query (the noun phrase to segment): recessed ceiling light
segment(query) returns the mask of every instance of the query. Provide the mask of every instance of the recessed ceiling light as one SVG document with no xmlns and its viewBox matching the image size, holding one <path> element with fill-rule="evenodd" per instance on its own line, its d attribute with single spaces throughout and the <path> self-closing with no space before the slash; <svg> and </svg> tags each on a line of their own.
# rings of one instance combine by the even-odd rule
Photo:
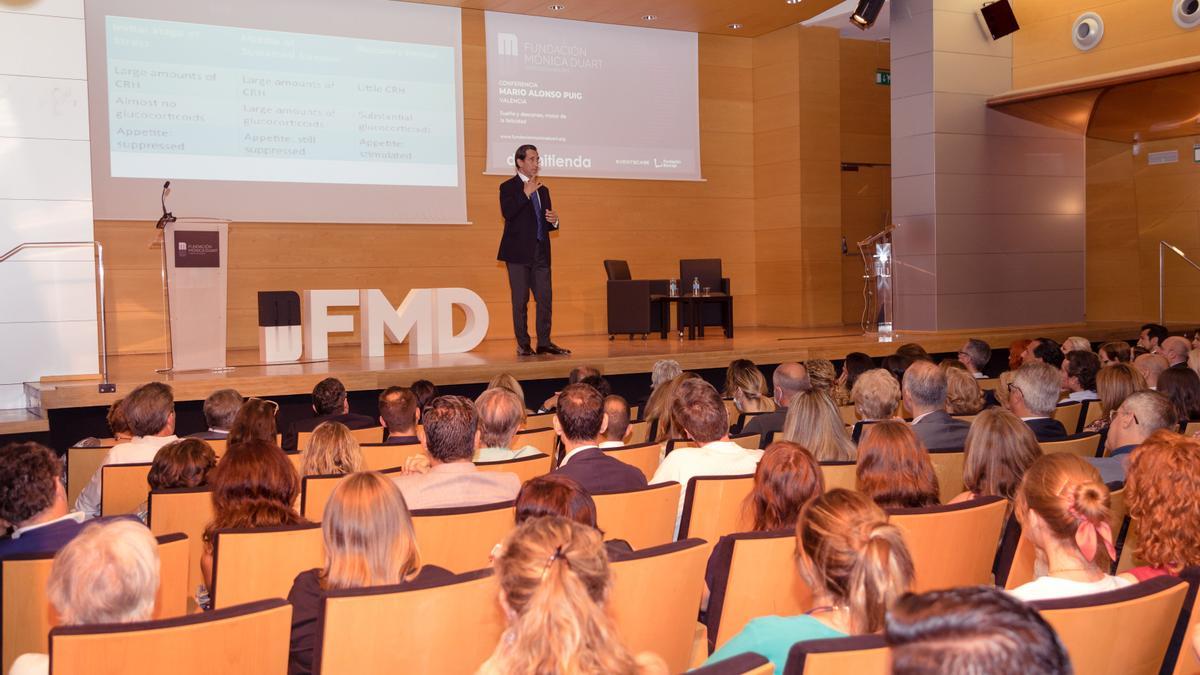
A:
<svg viewBox="0 0 1200 675">
<path fill-rule="evenodd" d="M 799 4 L 803 1 L 801 0 L 785 0 L 787 4 L 792 5 Z"/>
<path fill-rule="evenodd" d="M 642 19 L 646 21 L 654 21 L 658 19 L 657 15 L 652 14 L 642 15 Z"/>
<path fill-rule="evenodd" d="M 727 26 L 729 29 L 736 30 L 743 28 L 743 24 L 739 23 L 732 23 Z"/>
<path fill-rule="evenodd" d="M 559 4 L 553 4 L 548 7 L 552 11 L 561 11 L 566 9 L 565 5 Z"/>
</svg>

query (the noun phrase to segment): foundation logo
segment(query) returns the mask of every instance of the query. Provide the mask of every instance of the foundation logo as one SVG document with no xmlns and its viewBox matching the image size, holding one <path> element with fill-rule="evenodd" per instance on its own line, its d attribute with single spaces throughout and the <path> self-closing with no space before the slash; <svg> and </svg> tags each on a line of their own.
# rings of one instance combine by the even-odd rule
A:
<svg viewBox="0 0 1200 675">
<path fill-rule="evenodd" d="M 512 33 L 501 32 L 497 34 L 497 45 L 499 56 L 510 56 L 515 57 L 519 56 L 519 46 L 518 37 Z"/>
</svg>

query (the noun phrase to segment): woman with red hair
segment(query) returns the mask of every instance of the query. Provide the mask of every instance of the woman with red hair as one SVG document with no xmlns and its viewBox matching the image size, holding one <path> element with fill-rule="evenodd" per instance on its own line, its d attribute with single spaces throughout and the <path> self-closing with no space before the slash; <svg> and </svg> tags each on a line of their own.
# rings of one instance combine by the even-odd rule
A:
<svg viewBox="0 0 1200 675">
<path fill-rule="evenodd" d="M 1185 567 L 1200 564 L 1200 471 L 1200 440 L 1160 429 L 1153 434 L 1132 453 L 1126 483 L 1130 517 L 1137 527 L 1138 538 L 1134 550 L 1135 558 L 1144 564 L 1119 576 L 1132 581 L 1141 581 L 1157 576 L 1177 573 Z"/>
<path fill-rule="evenodd" d="M 1009 346 L 1009 351 L 1008 362 L 1009 370 L 1015 371 L 1023 364 L 1022 355 L 1025 350 L 1032 341 L 1029 339 L 1019 339 L 1012 342 Z"/>
<path fill-rule="evenodd" d="M 938 481 L 928 452 L 909 425 L 901 421 L 889 420 L 867 425 L 859 444 L 856 472 L 856 490 L 871 498 L 882 508 L 907 508 L 937 505 L 940 499 Z"/>
</svg>

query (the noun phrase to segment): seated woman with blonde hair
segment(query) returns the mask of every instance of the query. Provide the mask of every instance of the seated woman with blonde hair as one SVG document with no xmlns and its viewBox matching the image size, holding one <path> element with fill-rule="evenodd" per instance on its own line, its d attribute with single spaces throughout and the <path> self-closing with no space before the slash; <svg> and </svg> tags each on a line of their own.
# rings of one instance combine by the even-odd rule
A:
<svg viewBox="0 0 1200 675">
<path fill-rule="evenodd" d="M 410 583 L 449 581 L 454 578 L 452 572 L 433 565 L 422 565 L 410 514 L 399 489 L 393 481 L 376 472 L 363 472 L 349 475 L 338 483 L 325 506 L 322 519 L 325 559 L 324 568 L 307 570 L 297 575 L 287 599 L 293 605 L 289 674 L 312 673 L 312 651 L 318 638 L 317 621 L 324 592 L 328 590 L 387 585 L 403 586 Z"/>
<path fill-rule="evenodd" d="M 738 411 L 745 413 L 773 412 L 776 408 L 774 401 L 770 397 L 770 390 L 762 373 L 752 361 L 745 359 L 735 359 L 727 369 L 724 396 L 732 398 Z"/>
<path fill-rule="evenodd" d="M 963 368 L 943 366 L 947 382 L 945 411 L 952 416 L 967 416 L 979 414 L 985 408 L 985 398 L 977 379 Z"/>
<path fill-rule="evenodd" d="M 344 424 L 334 421 L 325 421 L 318 425 L 313 431 L 306 448 L 302 449 L 301 466 L 301 476 L 329 475 L 355 473 L 365 468 L 359 443 Z"/>
<path fill-rule="evenodd" d="M 982 412 L 973 422 L 966 438 L 964 449 L 963 481 L 967 490 L 952 499 L 950 503 L 957 503 L 981 497 L 1000 496 L 1012 502 L 1027 470 L 1043 453 L 1031 429 L 1011 412 L 1002 408 L 992 408 Z"/>
<path fill-rule="evenodd" d="M 575 675 L 665 675 L 668 670 L 661 658 L 649 653 L 634 655 L 624 646 L 606 606 L 612 590 L 612 572 L 600 532 L 594 528 L 556 516 L 535 517 L 521 523 L 507 536 L 493 562 L 500 590 L 499 601 L 509 624 L 490 658 L 476 671 L 480 675 L 570 674 Z"/>
<path fill-rule="evenodd" d="M 1027 601 L 1072 597 L 1118 589 L 1130 585 L 1130 581 L 1107 573 L 1116 554 L 1110 521 L 1110 494 L 1097 469 L 1075 454 L 1055 453 L 1042 456 L 1034 462 L 1026 473 L 1017 494 L 1015 512 L 1023 533 L 1036 546 L 1037 554 L 1035 569 L 1044 570 L 1045 574 L 1011 591 L 1015 597 Z"/>
<path fill-rule="evenodd" d="M 929 453 L 908 424 L 897 420 L 885 420 L 867 426 L 859 443 L 856 471 L 856 490 L 872 498 L 881 508 L 919 508 L 939 504 L 939 486 Z"/>
<path fill-rule="evenodd" d="M 795 642 L 876 633 L 883 629 L 886 612 L 898 598 L 910 590 L 914 577 L 913 563 L 900 530 L 887 522 L 887 514 L 864 494 L 835 488 L 810 502 L 801 513 L 796 532 L 796 556 L 799 576 L 812 592 L 813 608 L 801 615 L 788 617 L 770 616 L 753 619 L 736 635 L 711 655 L 706 664 L 713 663 L 747 652 L 760 653 L 774 664 L 776 672 L 783 672 L 789 650 Z"/>
<path fill-rule="evenodd" d="M 789 401 L 788 411 L 781 435 L 775 435 L 778 439 L 794 442 L 808 450 L 818 462 L 835 461 L 852 461 L 856 455 L 855 446 L 850 437 L 837 407 L 829 396 L 819 391 L 808 391 L 796 394 Z"/>
<path fill-rule="evenodd" d="M 855 407 L 856 415 L 863 421 L 875 421 L 895 418 L 900 405 L 901 395 L 900 384 L 890 372 L 880 367 L 862 373 L 856 380 L 851 391 L 851 399 Z"/>
</svg>

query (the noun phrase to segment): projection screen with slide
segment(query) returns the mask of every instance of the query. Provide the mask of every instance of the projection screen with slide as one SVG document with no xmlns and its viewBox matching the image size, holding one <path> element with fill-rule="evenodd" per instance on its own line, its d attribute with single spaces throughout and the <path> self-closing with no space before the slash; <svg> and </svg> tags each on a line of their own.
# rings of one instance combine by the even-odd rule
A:
<svg viewBox="0 0 1200 675">
<path fill-rule="evenodd" d="M 382 0 L 270 0 L 181 3 L 143 0 L 89 0 L 86 22 L 95 217 L 99 219 L 154 219 L 163 181 L 172 181 L 171 206 L 176 215 L 216 216 L 238 221 L 382 223 L 466 223 L 461 70 L 460 9 Z"/>
<path fill-rule="evenodd" d="M 555 176 L 679 180 L 700 180 L 697 35 L 693 33 L 602 24 L 486 11 L 488 110 L 487 173 L 510 174 L 514 171 L 513 150 L 524 142 L 538 146 L 543 174 Z"/>
</svg>

